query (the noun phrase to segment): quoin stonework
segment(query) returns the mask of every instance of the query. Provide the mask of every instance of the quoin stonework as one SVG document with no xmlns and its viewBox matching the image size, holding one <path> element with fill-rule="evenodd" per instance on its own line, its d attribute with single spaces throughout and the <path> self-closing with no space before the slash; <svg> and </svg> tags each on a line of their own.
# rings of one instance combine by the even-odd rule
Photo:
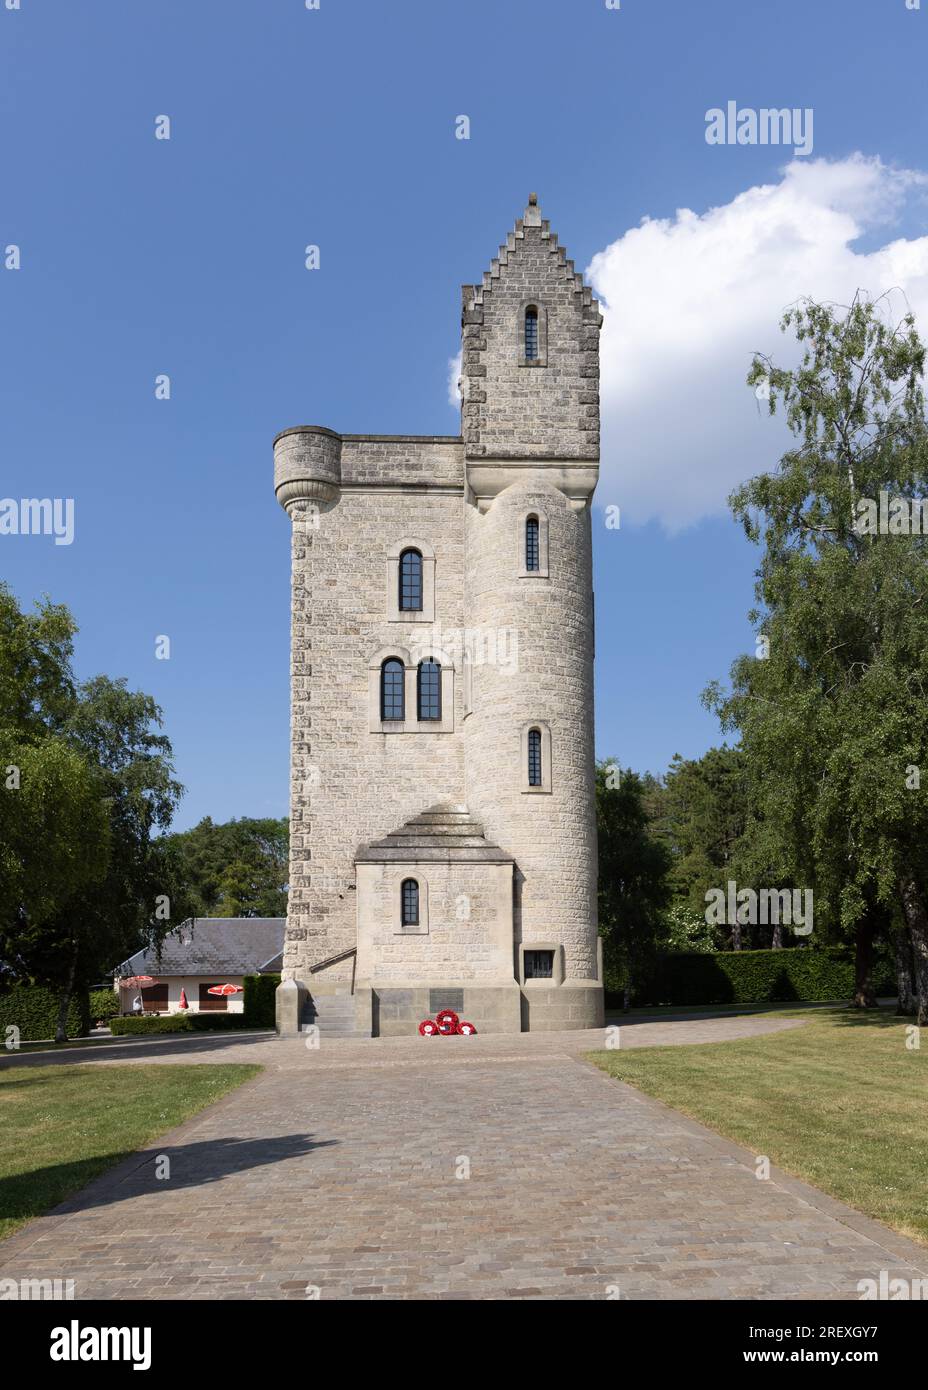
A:
<svg viewBox="0 0 928 1390">
<path fill-rule="evenodd" d="M 602 963 L 596 916 L 591 509 L 599 462 L 599 307 L 532 197 L 480 284 L 463 286 L 461 436 L 346 435 L 318 425 L 287 429 L 275 439 L 275 488 L 292 526 L 291 857 L 289 911 L 277 1020 L 281 1033 L 402 1035 L 447 1006 L 487 1033 L 593 1027 L 603 1022 Z"/>
</svg>

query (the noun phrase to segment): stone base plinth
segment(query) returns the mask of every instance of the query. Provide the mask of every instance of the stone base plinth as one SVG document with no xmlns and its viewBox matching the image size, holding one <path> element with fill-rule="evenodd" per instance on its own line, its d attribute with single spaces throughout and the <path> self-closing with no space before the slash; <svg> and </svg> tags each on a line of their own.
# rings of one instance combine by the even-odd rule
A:
<svg viewBox="0 0 928 1390">
<path fill-rule="evenodd" d="M 596 981 L 575 981 L 553 986 L 545 982 L 529 982 L 521 988 L 514 981 L 504 985 L 449 985 L 445 987 L 417 985 L 371 985 L 360 988 L 355 995 L 359 1028 L 370 1029 L 372 1036 L 407 1036 L 416 1032 L 421 1021 L 435 1016 L 443 1008 L 451 1008 L 463 1019 L 473 1023 L 479 1033 L 516 1033 L 598 1028 L 604 1025 L 604 999 L 602 985 Z"/>
<path fill-rule="evenodd" d="M 416 985 L 406 987 L 399 985 L 379 986 L 375 983 L 363 995 L 370 1008 L 370 1028 L 373 1036 L 407 1036 L 416 1032 L 421 1021 L 435 1016 L 443 1008 L 451 1008 L 464 1020 L 472 1022 L 479 1033 L 517 1033 L 521 1031 L 521 998 L 517 983 L 513 982 L 497 986 L 461 984 L 446 987 Z M 363 1026 L 360 1017 L 362 991 L 358 992 L 359 1027 Z"/>
<path fill-rule="evenodd" d="M 298 981 L 291 979 L 281 982 L 275 993 L 275 1007 L 277 1032 L 282 1037 L 296 1036 L 300 1035 L 306 996 L 305 987 Z"/>
<path fill-rule="evenodd" d="M 524 1031 L 537 1032 L 600 1028 L 604 1023 L 604 997 L 602 984 L 597 981 L 571 981 L 553 986 L 541 981 L 529 981 L 522 987 L 522 1027 Z"/>
</svg>

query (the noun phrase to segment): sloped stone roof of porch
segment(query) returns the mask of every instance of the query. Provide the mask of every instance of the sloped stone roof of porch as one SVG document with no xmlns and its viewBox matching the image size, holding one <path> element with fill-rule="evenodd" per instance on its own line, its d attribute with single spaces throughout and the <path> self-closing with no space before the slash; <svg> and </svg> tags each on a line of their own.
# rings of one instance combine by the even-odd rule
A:
<svg viewBox="0 0 928 1390">
<path fill-rule="evenodd" d="M 486 839 L 482 825 L 474 819 L 466 807 L 448 802 L 441 802 L 429 808 L 383 838 L 361 847 L 356 856 L 355 863 L 428 862 L 467 863 L 513 863 L 512 857 Z"/>
</svg>

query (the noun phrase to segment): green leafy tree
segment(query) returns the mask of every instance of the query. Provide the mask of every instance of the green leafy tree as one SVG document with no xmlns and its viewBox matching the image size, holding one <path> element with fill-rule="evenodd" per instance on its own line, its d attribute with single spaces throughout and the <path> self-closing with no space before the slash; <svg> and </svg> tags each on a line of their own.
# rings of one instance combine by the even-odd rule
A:
<svg viewBox="0 0 928 1390">
<path fill-rule="evenodd" d="M 143 946 L 157 945 L 190 914 L 192 900 L 186 889 L 180 858 L 159 832 L 167 831 L 183 790 L 173 775 L 171 744 L 161 731 L 162 712 L 149 694 L 130 691 L 125 680 L 98 676 L 78 687 L 77 698 L 63 728 L 63 736 L 96 770 L 108 821 L 108 854 L 104 876 L 70 898 L 62 909 L 42 924 L 29 952 L 32 976 L 58 987 L 60 1003 L 59 1035 L 63 1037 L 71 995 L 76 986 L 86 986 Z"/>
<path fill-rule="evenodd" d="M 168 837 L 179 857 L 195 903 L 195 916 L 275 917 L 286 915 L 289 845 L 289 831 L 287 818 L 243 818 L 216 825 L 208 816 L 190 830 Z"/>
<path fill-rule="evenodd" d="M 66 727 L 66 735 L 93 760 L 104 778 L 111 828 L 109 904 L 102 897 L 98 907 L 107 914 L 109 931 L 134 949 L 139 935 L 147 939 L 168 929 L 157 924 L 170 921 L 177 925 L 188 915 L 192 900 L 183 882 L 179 860 L 163 839 L 184 792 L 174 775 L 172 746 L 164 732 L 162 711 L 153 698 L 144 692 L 129 690 L 125 678 L 113 679 L 100 675 L 79 686 L 77 703 Z M 155 901 L 173 897 L 170 912 L 155 911 Z M 101 960 L 109 959 L 112 946 L 109 941 L 97 954 Z M 123 919 L 123 928 L 116 927 L 117 918 Z"/>
<path fill-rule="evenodd" d="M 36 603 L 32 612 L 23 611 L 8 586 L 0 582 L 0 726 L 23 739 L 40 739 L 60 730 L 73 705 L 74 691 L 71 663 L 76 626 L 68 609 L 45 598 Z"/>
<path fill-rule="evenodd" d="M 98 768 L 66 737 L 66 725 L 76 698 L 71 672 L 74 623 L 66 608 L 43 599 L 31 612 L 24 612 L 7 586 L 0 585 L 0 960 L 5 981 L 30 977 L 29 959 L 36 951 L 53 960 L 55 948 L 47 925 L 77 893 L 102 880 L 109 854 L 109 825 Z"/>
<path fill-rule="evenodd" d="M 670 900 L 668 877 L 671 857 L 665 845 L 651 832 L 651 823 L 645 803 L 646 785 L 636 773 L 622 770 L 611 760 L 596 765 L 596 797 L 599 869 L 598 890 L 599 922 L 609 963 L 617 969 L 625 985 L 626 1006 L 635 983 L 666 939 L 664 912 Z"/>
<path fill-rule="evenodd" d="M 27 923 L 45 923 L 65 902 L 103 877 L 109 853 L 108 821 L 96 770 L 60 737 L 33 738 L 20 742 L 6 730 L 0 730 L 0 954 L 9 973 L 18 953 L 11 938 L 14 932 L 21 938 Z"/>
<path fill-rule="evenodd" d="M 705 914 L 707 890 L 721 888 L 738 875 L 748 818 L 746 773 L 740 749 L 725 746 L 710 749 L 699 759 L 686 760 L 675 754 L 665 780 L 661 825 L 673 858 L 672 885 L 676 900 L 691 913 Z M 719 948 L 729 944 L 736 950 L 742 947 L 742 929 L 737 923 L 731 926 L 731 941 L 717 940 Z"/>
<path fill-rule="evenodd" d="M 858 947 L 857 1002 L 870 1003 L 866 945 L 900 923 L 911 954 L 919 1021 L 928 1022 L 928 792 L 920 788 L 919 769 L 928 769 L 928 538 L 898 525 L 887 535 L 870 526 L 879 497 L 920 498 L 928 491 L 928 442 L 922 385 L 925 353 L 910 314 L 894 323 L 887 303 L 858 296 L 847 309 L 805 301 L 785 314 L 782 327 L 793 330 L 802 347 L 802 364 L 790 371 L 765 357 L 755 358 L 748 381 L 768 383 L 770 411 L 782 408 L 795 441 L 776 469 L 748 481 L 730 500 L 747 536 L 762 548 L 752 619 L 768 641 L 767 659 L 744 655 L 733 665 L 730 692 L 711 686 L 705 695 L 727 729 L 739 731 L 754 802 L 766 831 L 768 853 L 795 882 L 815 887 L 815 923 Z"/>
<path fill-rule="evenodd" d="M 0 960 L 6 981 L 25 979 L 58 990 L 60 1005 L 57 1037 L 64 1038 L 71 995 L 141 946 L 157 942 L 189 912 L 179 857 L 157 832 L 167 830 L 182 790 L 173 777 L 170 743 L 160 731 L 161 713 L 152 698 L 102 676 L 75 687 L 71 666 L 75 625 L 68 609 L 45 600 L 23 613 L 9 589 L 0 586 Z"/>
<path fill-rule="evenodd" d="M 706 922 L 705 913 L 697 912 L 678 901 L 670 906 L 666 914 L 667 946 L 670 951 L 686 953 L 710 953 L 718 947 L 714 928 Z"/>
</svg>

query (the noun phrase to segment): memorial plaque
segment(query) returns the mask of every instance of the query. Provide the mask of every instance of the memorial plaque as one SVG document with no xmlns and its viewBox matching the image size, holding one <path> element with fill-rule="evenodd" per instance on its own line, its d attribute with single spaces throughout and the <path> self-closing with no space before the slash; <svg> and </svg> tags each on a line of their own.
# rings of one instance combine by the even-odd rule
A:
<svg viewBox="0 0 928 1390">
<path fill-rule="evenodd" d="M 429 989 L 429 1010 L 432 1017 L 446 1008 L 458 1013 L 464 1008 L 464 989 Z"/>
</svg>

